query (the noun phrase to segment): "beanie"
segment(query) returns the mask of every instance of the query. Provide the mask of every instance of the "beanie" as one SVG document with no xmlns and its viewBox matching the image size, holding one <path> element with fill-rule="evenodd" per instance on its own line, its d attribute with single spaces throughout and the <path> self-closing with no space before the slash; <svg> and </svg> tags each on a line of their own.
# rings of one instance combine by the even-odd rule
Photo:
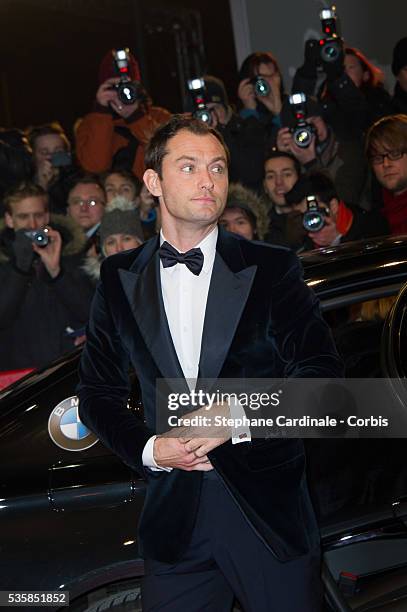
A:
<svg viewBox="0 0 407 612">
<path fill-rule="evenodd" d="M 398 41 L 393 50 L 392 71 L 395 76 L 397 76 L 401 69 L 405 66 L 407 66 L 407 36 Z"/>
<path fill-rule="evenodd" d="M 116 197 L 106 206 L 105 213 L 102 219 L 99 230 L 100 240 L 102 247 L 106 239 L 113 234 L 127 234 L 136 237 L 142 242 L 144 241 L 138 210 L 134 208 L 134 204 L 122 197 Z"/>
<path fill-rule="evenodd" d="M 206 101 L 208 102 L 222 104 L 226 108 L 229 104 L 228 97 L 223 82 L 219 79 L 213 76 L 208 75 L 204 77 L 205 88 L 206 94 Z"/>
<path fill-rule="evenodd" d="M 114 77 L 118 77 L 119 75 L 116 69 L 113 53 L 114 49 L 112 49 L 107 52 L 102 61 L 99 67 L 98 79 L 100 85 L 108 79 Z M 129 75 L 132 81 L 141 81 L 140 72 L 138 63 L 132 53 L 129 53 Z"/>
</svg>

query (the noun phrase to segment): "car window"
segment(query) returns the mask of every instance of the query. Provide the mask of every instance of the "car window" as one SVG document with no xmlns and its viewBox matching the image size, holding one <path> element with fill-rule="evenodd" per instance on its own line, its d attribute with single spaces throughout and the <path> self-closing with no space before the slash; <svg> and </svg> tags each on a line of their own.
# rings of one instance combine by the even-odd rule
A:
<svg viewBox="0 0 407 612">
<path fill-rule="evenodd" d="M 380 356 L 381 338 L 384 322 L 396 299 L 396 295 L 392 295 L 354 303 L 324 312 L 324 316 L 331 328 L 337 348 L 345 363 L 345 375 L 352 378 L 381 377 Z"/>
</svg>

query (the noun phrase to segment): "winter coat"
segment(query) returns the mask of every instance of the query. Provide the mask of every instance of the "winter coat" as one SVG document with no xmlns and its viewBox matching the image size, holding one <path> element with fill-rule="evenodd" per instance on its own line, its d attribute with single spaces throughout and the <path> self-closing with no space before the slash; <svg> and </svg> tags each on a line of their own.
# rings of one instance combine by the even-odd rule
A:
<svg viewBox="0 0 407 612">
<path fill-rule="evenodd" d="M 29 273 L 20 272 L 15 265 L 13 249 L 14 231 L 8 228 L 0 227 L 0 285 L 2 289 L 0 295 L 0 370 L 40 367 L 74 348 L 73 339 L 67 335 L 67 328 L 77 330 L 85 326 L 94 288 L 80 267 L 80 256 L 85 238 L 80 228 L 71 219 L 61 216 L 51 216 L 50 226 L 60 232 L 62 238 L 61 273 L 55 278 L 51 277 L 37 255 Z"/>
<path fill-rule="evenodd" d="M 113 113 L 107 108 L 96 106 L 94 111 L 85 116 L 79 124 L 76 135 L 76 151 L 79 162 L 85 171 L 95 173 L 105 172 L 113 167 L 119 167 L 132 171 L 141 181 L 144 171 L 144 149 L 157 127 L 170 119 L 170 113 L 165 109 L 158 107 L 149 107 L 146 113 L 137 110 L 133 116 L 125 120 Z"/>
</svg>

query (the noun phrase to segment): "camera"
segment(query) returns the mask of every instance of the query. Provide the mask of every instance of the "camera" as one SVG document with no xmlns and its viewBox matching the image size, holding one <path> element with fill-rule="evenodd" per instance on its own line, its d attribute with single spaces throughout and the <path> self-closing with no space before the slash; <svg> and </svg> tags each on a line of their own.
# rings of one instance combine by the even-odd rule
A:
<svg viewBox="0 0 407 612">
<path fill-rule="evenodd" d="M 71 155 L 69 152 L 65 151 L 55 151 L 51 156 L 51 165 L 55 168 L 66 167 L 71 165 L 72 163 Z"/>
<path fill-rule="evenodd" d="M 33 243 L 39 247 L 44 248 L 49 244 L 50 240 L 48 233 L 48 229 L 46 228 L 40 230 L 34 230 L 26 231 L 25 234 Z"/>
<path fill-rule="evenodd" d="M 329 215 L 329 209 L 324 207 L 320 207 L 314 195 L 310 195 L 306 197 L 307 207 L 307 211 L 303 215 L 303 225 L 304 229 L 308 232 L 316 232 L 320 230 L 324 226 L 325 222 L 325 217 Z"/>
<path fill-rule="evenodd" d="M 321 24 L 324 37 L 319 41 L 320 49 L 320 57 L 323 62 L 328 63 L 335 62 L 340 57 L 342 50 L 342 42 L 337 32 L 336 22 L 337 17 L 333 6 L 331 9 L 325 9 L 321 10 L 320 15 Z"/>
<path fill-rule="evenodd" d="M 319 15 L 321 23 L 323 38 L 319 39 L 309 39 L 306 44 L 306 54 L 311 62 L 320 68 L 325 64 L 330 64 L 339 60 L 342 54 L 342 50 L 343 46 L 342 39 L 339 35 L 337 29 L 337 16 L 335 12 L 335 6 L 330 9 L 325 9 L 321 10 Z"/>
<path fill-rule="evenodd" d="M 254 88 L 254 90 L 257 96 L 261 97 L 265 97 L 269 95 L 270 91 L 270 87 L 268 82 L 262 77 L 258 75 L 257 75 L 249 81 L 252 83 Z"/>
<path fill-rule="evenodd" d="M 199 78 L 194 78 L 187 81 L 188 87 L 192 97 L 194 110 L 192 115 L 211 126 L 212 118 L 211 110 L 207 108 L 207 104 L 205 87 L 205 83 L 203 77 L 197 77 Z"/>
<path fill-rule="evenodd" d="M 289 129 L 293 136 L 293 138 L 296 145 L 301 148 L 306 148 L 310 146 L 313 136 L 315 133 L 315 129 L 313 125 L 306 121 L 307 112 L 306 105 L 306 95 L 303 93 L 296 93 L 289 96 L 289 103 L 295 118 L 295 126 Z"/>
<path fill-rule="evenodd" d="M 116 71 L 120 77 L 120 82 L 113 86 L 117 91 L 118 97 L 121 102 L 126 105 L 131 105 L 141 98 L 142 92 L 141 82 L 136 81 L 132 81 L 129 72 L 129 51 L 128 47 L 123 49 L 115 50 L 112 52 Z"/>
</svg>

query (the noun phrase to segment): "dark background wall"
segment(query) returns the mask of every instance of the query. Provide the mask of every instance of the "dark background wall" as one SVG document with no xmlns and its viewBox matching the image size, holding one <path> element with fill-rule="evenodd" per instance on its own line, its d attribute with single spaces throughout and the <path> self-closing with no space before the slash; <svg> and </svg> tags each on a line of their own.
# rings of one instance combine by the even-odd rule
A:
<svg viewBox="0 0 407 612">
<path fill-rule="evenodd" d="M 183 111 L 181 91 L 187 71 L 192 77 L 198 69 L 224 77 L 228 87 L 235 90 L 236 64 L 228 0 L 204 3 L 196 0 L 63 0 L 3 0 L 0 4 L 0 22 L 3 26 L 0 41 L 0 127 L 24 127 L 58 119 L 69 132 L 75 120 L 91 110 L 98 84 L 97 75 L 99 63 L 109 49 L 128 46 L 134 51 L 142 66 L 142 77 L 155 103 L 176 111 Z"/>
<path fill-rule="evenodd" d="M 390 69 L 392 50 L 397 40 L 407 35 L 407 0 L 339 0 L 328 2 L 319 0 L 245 0 L 243 8 L 247 14 L 250 50 L 270 50 L 275 54 L 283 70 L 286 83 L 290 83 L 294 70 L 303 62 L 303 49 L 305 40 L 312 36 L 320 36 L 321 29 L 318 16 L 321 9 L 335 3 L 340 21 L 342 34 L 349 45 L 358 47 L 386 72 L 386 84 L 392 87 L 393 81 Z M 230 0 L 234 4 L 238 2 L 242 8 L 242 0 Z"/>
</svg>

